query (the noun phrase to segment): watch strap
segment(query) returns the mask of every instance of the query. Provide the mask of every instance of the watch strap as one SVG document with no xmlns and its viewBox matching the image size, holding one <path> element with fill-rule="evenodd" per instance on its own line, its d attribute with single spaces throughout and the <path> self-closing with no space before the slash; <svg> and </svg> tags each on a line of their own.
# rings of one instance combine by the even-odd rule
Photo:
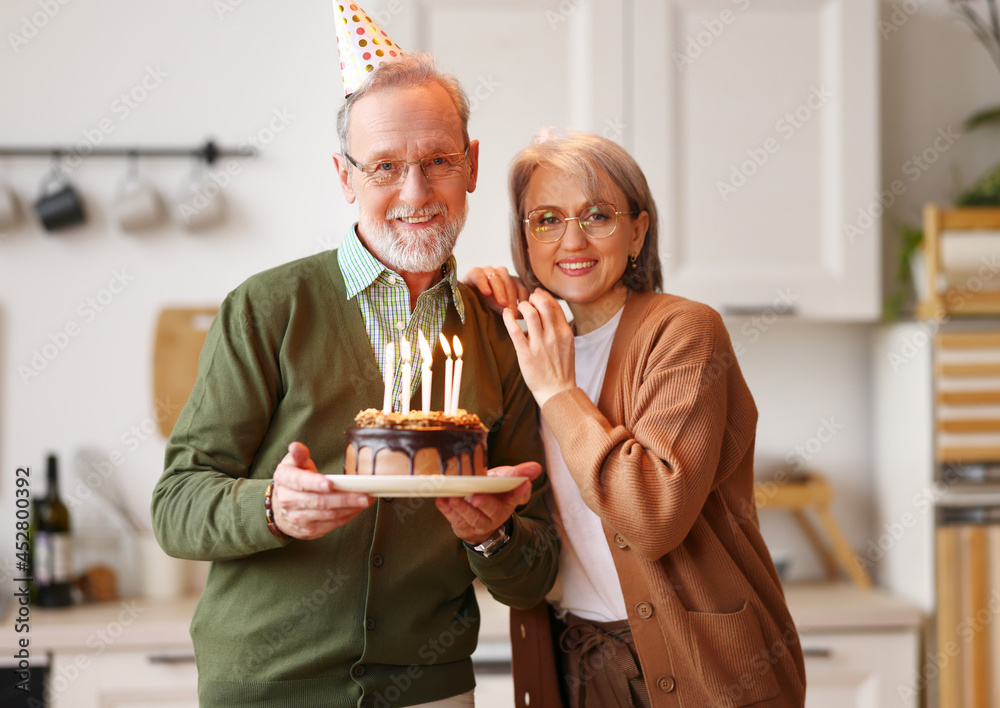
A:
<svg viewBox="0 0 1000 708">
<path fill-rule="evenodd" d="M 475 545 L 466 543 L 467 546 L 484 557 L 488 558 L 504 547 L 509 541 L 513 533 L 513 518 L 512 516 L 489 537 L 479 544 Z"/>
</svg>

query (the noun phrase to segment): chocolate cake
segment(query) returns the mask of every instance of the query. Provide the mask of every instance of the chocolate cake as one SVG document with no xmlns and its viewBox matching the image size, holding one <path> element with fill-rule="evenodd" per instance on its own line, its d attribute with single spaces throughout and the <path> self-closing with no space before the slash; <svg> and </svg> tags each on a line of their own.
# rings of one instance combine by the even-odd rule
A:
<svg viewBox="0 0 1000 708">
<path fill-rule="evenodd" d="M 459 409 L 456 415 L 446 415 L 439 411 L 413 411 L 405 415 L 398 412 L 384 413 L 377 409 L 366 409 L 355 416 L 355 426 L 346 431 L 348 443 L 345 455 L 345 474 L 412 475 L 486 475 L 487 428 L 483 425 L 478 416 Z"/>
</svg>

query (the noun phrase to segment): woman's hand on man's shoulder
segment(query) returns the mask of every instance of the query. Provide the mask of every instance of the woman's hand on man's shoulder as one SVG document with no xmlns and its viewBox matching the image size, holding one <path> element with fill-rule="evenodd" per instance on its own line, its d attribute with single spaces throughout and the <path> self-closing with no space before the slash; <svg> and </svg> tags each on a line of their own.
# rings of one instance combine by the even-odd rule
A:
<svg viewBox="0 0 1000 708">
<path fill-rule="evenodd" d="M 474 289 L 482 302 L 492 310 L 498 313 L 502 313 L 504 309 L 509 309 L 517 318 L 518 314 L 517 306 L 519 302 L 527 300 L 529 296 L 529 292 L 520 278 L 509 273 L 504 266 L 494 267 L 487 266 L 482 268 L 475 267 L 468 271 L 462 280 L 465 284 Z"/>
</svg>

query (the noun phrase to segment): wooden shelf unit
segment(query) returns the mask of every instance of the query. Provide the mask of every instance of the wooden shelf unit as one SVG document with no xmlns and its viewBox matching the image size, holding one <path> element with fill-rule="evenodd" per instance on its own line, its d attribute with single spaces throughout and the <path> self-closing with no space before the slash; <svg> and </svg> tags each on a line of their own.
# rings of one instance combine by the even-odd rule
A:
<svg viewBox="0 0 1000 708">
<path fill-rule="evenodd" d="M 924 236 L 922 247 L 925 265 L 925 297 L 916 304 L 917 318 L 943 321 L 952 316 L 1000 315 L 1000 290 L 985 290 L 969 287 L 939 287 L 944 272 L 941 254 L 942 234 L 950 231 L 948 237 L 961 237 L 961 232 L 989 230 L 1000 231 L 1000 207 L 978 207 L 942 208 L 935 204 L 929 203 L 924 206 L 923 215 Z"/>
<path fill-rule="evenodd" d="M 966 331 L 939 331 L 935 337 L 935 359 L 934 368 L 935 390 L 935 432 L 938 437 L 935 447 L 937 462 L 947 465 L 975 464 L 1000 461 L 1000 368 L 1000 330 L 970 330 Z M 996 436 L 991 440 L 983 437 Z"/>
<path fill-rule="evenodd" d="M 937 685 L 937 703 L 940 708 L 976 708 L 1000 705 L 1000 626 L 991 603 L 1000 591 L 1000 524 L 976 520 L 950 521 L 940 515 L 935 532 L 936 582 L 936 651 L 948 656 L 950 661 L 941 664 Z M 959 329 L 942 329 L 935 333 L 933 355 L 935 460 L 940 467 L 1000 462 L 1000 330 L 968 321 Z M 970 509 L 992 507 L 998 502 L 994 486 L 967 482 L 958 487 L 952 483 L 950 493 L 938 500 L 938 510 L 964 507 Z"/>
</svg>

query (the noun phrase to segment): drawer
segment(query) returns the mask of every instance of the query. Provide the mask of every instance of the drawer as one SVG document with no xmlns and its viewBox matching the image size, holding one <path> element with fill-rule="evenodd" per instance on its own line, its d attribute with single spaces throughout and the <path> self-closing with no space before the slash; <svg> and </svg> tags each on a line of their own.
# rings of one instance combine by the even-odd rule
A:
<svg viewBox="0 0 1000 708">
<path fill-rule="evenodd" d="M 191 648 L 166 648 L 143 651 L 109 651 L 101 654 L 81 652 L 55 653 L 52 658 L 49 684 L 50 706 L 56 708 L 198 708 L 197 673 Z"/>
<path fill-rule="evenodd" d="M 823 633 L 801 632 L 800 637 L 805 658 L 807 686 L 806 708 L 916 708 L 919 702 L 920 690 L 917 684 L 918 634 L 916 630 L 896 630 Z"/>
</svg>

